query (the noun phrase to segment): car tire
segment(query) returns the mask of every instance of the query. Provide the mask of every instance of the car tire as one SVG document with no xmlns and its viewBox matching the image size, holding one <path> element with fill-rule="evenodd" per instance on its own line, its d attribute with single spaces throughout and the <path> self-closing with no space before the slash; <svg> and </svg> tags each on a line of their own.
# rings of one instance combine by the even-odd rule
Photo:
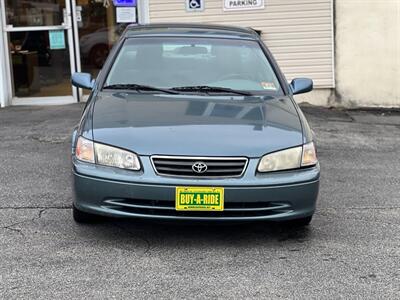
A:
<svg viewBox="0 0 400 300">
<path fill-rule="evenodd" d="M 288 227 L 298 228 L 305 227 L 309 225 L 311 223 L 312 219 L 313 216 L 308 216 L 308 217 L 292 220 L 286 222 L 285 225 L 290 226 Z"/>
<path fill-rule="evenodd" d="M 84 212 L 76 208 L 74 204 L 73 207 L 73 218 L 76 223 L 87 224 L 93 223 L 97 223 L 101 221 L 102 219 L 102 217 L 100 216 Z"/>
</svg>

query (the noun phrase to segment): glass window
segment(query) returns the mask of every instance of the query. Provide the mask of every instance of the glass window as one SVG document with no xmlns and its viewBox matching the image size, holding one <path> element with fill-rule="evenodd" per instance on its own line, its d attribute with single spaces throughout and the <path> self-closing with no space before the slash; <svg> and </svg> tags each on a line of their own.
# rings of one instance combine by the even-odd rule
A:
<svg viewBox="0 0 400 300">
<path fill-rule="evenodd" d="M 121 84 L 140 84 L 166 88 L 189 86 L 209 86 L 229 88 L 248 91 L 259 91 L 277 93 L 281 93 L 279 82 L 268 60 L 260 46 L 256 41 L 237 40 L 209 38 L 174 38 L 131 38 L 126 41 L 115 62 L 106 81 L 106 85 Z"/>
<path fill-rule="evenodd" d="M 61 25 L 64 21 L 65 0 L 5 0 L 6 16 L 6 23 L 15 27 L 30 26 L 56 26 Z"/>
<path fill-rule="evenodd" d="M 57 96 L 64 96 L 71 95 L 71 86 L 70 79 L 71 73 L 70 64 L 70 60 L 66 35 L 66 31 L 64 31 L 64 46 L 56 49 L 50 45 L 49 36 L 49 31 L 33 31 L 29 32 L 13 32 L 9 34 L 9 42 L 15 97 L 34 97 Z"/>
<path fill-rule="evenodd" d="M 78 26 L 80 51 L 82 71 L 83 72 L 91 73 L 94 78 L 97 76 L 105 61 L 113 45 L 119 38 L 121 34 L 128 24 L 116 24 L 116 13 L 114 5 L 105 6 L 105 1 L 99 1 L 77 0 L 77 11 L 81 14 L 77 24 Z M 90 90 L 84 90 L 84 94 L 89 94 Z"/>
</svg>

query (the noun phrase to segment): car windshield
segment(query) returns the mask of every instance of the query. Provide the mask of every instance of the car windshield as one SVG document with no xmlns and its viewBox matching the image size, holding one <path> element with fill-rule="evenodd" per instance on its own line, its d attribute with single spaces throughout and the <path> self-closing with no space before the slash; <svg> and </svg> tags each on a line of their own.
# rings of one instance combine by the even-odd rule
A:
<svg viewBox="0 0 400 300">
<path fill-rule="evenodd" d="M 104 86 L 111 88 L 132 85 L 142 85 L 166 89 L 172 89 L 188 92 L 192 91 L 203 92 L 207 91 L 216 92 L 226 92 L 230 89 L 236 91 L 246 91 L 278 94 L 282 93 L 278 80 L 265 54 L 257 41 L 233 39 L 211 38 L 179 38 L 169 37 L 167 38 L 131 38 L 126 40 L 109 73 Z"/>
</svg>

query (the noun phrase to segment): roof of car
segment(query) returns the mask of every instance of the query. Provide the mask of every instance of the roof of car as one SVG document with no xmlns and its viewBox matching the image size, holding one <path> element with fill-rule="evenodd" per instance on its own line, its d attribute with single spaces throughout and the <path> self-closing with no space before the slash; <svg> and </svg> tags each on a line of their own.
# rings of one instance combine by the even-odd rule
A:
<svg viewBox="0 0 400 300">
<path fill-rule="evenodd" d="M 229 38 L 256 39 L 258 38 L 257 32 L 250 28 L 209 24 L 183 23 L 158 23 L 160 24 L 138 25 L 129 25 L 126 30 L 125 34 L 127 37 L 142 36 L 201 36 L 205 37 L 214 36 Z"/>
</svg>

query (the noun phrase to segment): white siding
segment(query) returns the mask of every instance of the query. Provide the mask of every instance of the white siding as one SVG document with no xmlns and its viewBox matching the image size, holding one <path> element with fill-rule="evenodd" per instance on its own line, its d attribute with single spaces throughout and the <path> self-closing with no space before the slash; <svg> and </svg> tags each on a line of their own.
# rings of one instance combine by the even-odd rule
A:
<svg viewBox="0 0 400 300">
<path fill-rule="evenodd" d="M 150 0 L 149 13 L 151 23 L 168 22 L 187 22 L 208 23 L 243 26 L 261 30 L 263 39 L 277 60 L 288 80 L 297 77 L 308 77 L 314 80 L 315 87 L 324 88 L 334 87 L 333 58 L 332 0 L 265 0 L 265 9 L 229 12 L 223 10 L 223 0 L 205 0 L 205 10 L 201 12 L 186 12 L 185 5 L 185 0 Z"/>
</svg>

